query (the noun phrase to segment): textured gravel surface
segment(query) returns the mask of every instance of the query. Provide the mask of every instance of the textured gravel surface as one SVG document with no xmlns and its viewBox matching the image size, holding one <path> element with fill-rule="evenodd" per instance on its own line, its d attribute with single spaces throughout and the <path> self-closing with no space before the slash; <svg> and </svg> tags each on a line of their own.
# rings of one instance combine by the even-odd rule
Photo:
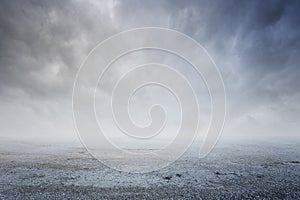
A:
<svg viewBox="0 0 300 200">
<path fill-rule="evenodd" d="M 198 159 L 195 153 L 191 150 L 176 162 L 165 168 L 155 172 L 140 174 L 120 172 L 107 167 L 95 160 L 82 148 L 78 147 L 20 144 L 15 149 L 9 145 L 0 144 L 0 199 L 120 199 L 172 199 L 243 199 L 247 198 L 254 199 L 300 199 L 300 143 L 288 144 L 267 144 L 263 145 L 253 144 L 219 144 L 210 155 L 203 159 Z"/>
</svg>

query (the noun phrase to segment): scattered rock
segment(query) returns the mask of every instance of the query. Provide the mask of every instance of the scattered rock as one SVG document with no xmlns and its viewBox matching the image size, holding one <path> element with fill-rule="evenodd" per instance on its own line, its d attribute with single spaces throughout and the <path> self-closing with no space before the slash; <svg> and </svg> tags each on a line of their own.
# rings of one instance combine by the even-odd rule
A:
<svg viewBox="0 0 300 200">
<path fill-rule="evenodd" d="M 172 178 L 172 176 L 170 174 L 169 176 L 165 176 L 164 179 L 167 180 L 171 180 Z"/>
<path fill-rule="evenodd" d="M 234 172 L 223 172 L 215 171 L 215 174 L 218 175 L 230 175 L 241 176 L 241 175 Z"/>
<path fill-rule="evenodd" d="M 181 177 L 183 175 L 178 173 L 176 175 L 177 177 Z"/>
<path fill-rule="evenodd" d="M 263 178 L 264 176 L 265 175 L 259 174 L 255 176 L 258 178 Z"/>
<path fill-rule="evenodd" d="M 215 171 L 215 174 L 218 175 L 226 175 L 226 173 L 222 173 L 218 171 Z"/>
</svg>

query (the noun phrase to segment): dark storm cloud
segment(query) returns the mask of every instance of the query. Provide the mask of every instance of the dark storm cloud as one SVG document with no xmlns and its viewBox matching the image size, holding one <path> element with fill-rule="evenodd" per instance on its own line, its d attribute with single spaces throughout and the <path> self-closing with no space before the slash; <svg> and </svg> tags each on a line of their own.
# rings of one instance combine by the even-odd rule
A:
<svg viewBox="0 0 300 200">
<path fill-rule="evenodd" d="M 300 25 L 300 1 L 161 1 L 79 1 L 75 0 L 61 1 L 7 1 L 0 2 L 0 97 L 2 101 L 20 101 L 25 97 L 30 103 L 32 99 L 41 99 L 41 103 L 59 98 L 63 100 L 70 99 L 71 90 L 76 71 L 81 61 L 93 46 L 114 33 L 131 28 L 146 26 L 156 26 L 170 28 L 183 32 L 200 42 L 209 52 L 219 67 L 224 79 L 229 101 L 228 109 L 230 126 L 241 126 L 251 132 L 253 124 L 262 124 L 272 132 L 274 128 L 269 124 L 282 122 L 282 127 L 290 127 L 296 120 L 300 120 L 300 92 L 298 88 L 300 73 L 299 65 L 300 61 Z M 37 107 L 30 115 L 37 113 L 40 109 L 37 102 L 22 106 Z M 9 115 L 9 109 L 5 115 Z"/>
<path fill-rule="evenodd" d="M 299 11 L 300 1 L 277 1 L 272 1 L 160 1 L 159 6 L 151 1 L 129 1 L 117 7 L 117 15 L 125 27 L 152 26 L 157 21 L 156 25 L 175 29 L 185 33 L 194 38 L 204 46 L 212 56 L 218 65 L 225 81 L 229 101 L 228 118 L 235 125 L 242 124 L 234 121 L 251 119 L 247 125 L 241 125 L 251 133 L 252 127 L 251 122 L 264 123 L 264 121 L 272 121 L 272 115 L 276 118 L 272 124 L 286 123 L 287 132 L 294 122 L 300 119 L 298 102 L 300 92 L 298 88 L 300 73 L 299 63 L 300 39 L 300 16 Z M 272 125 L 265 132 L 277 131 Z M 265 113 L 265 117 L 257 117 L 261 112 Z M 121 18 L 126 12 L 126 18 Z M 135 8 L 130 11 L 131 6 Z M 292 133 L 298 130 L 291 130 Z"/>
<path fill-rule="evenodd" d="M 96 6 L 94 2 L 70 1 L 8 1 L 0 2 L 0 108 L 1 112 L 0 117 L 1 122 L 0 134 L 5 136 L 53 138 L 60 139 L 64 137 L 75 137 L 72 119 L 71 100 L 71 94 L 73 81 L 77 70 L 82 60 L 87 54 L 90 49 L 97 43 L 110 36 L 115 28 L 111 14 L 111 6 L 103 2 L 97 2 Z"/>
<path fill-rule="evenodd" d="M 100 41 L 109 35 L 113 28 L 111 20 L 107 13 L 94 9 L 93 5 L 84 2 L 62 1 L 1 1 L 0 16 L 1 39 L 0 43 L 1 51 L 1 60 L 0 77 L 1 91 L 11 89 L 20 89 L 34 96 L 44 97 L 45 96 L 50 97 L 70 91 L 70 86 L 83 55 L 85 55 L 95 41 Z"/>
</svg>

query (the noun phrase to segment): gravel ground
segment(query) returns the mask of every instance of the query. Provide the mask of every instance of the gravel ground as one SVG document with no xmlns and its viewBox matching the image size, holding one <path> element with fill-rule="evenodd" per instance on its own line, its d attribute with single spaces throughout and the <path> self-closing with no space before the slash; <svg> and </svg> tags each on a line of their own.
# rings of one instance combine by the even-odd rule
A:
<svg viewBox="0 0 300 200">
<path fill-rule="evenodd" d="M 288 144 L 267 144 L 263 145 L 253 144 L 219 144 L 210 155 L 203 159 L 198 159 L 195 153 L 191 150 L 170 166 L 155 172 L 140 174 L 120 172 L 107 167 L 92 158 L 83 148 L 76 147 L 22 144 L 17 144 L 18 148 L 14 148 L 9 145 L 0 144 L 0 199 L 173 199 L 251 199 L 300 199 L 300 143 Z"/>
</svg>

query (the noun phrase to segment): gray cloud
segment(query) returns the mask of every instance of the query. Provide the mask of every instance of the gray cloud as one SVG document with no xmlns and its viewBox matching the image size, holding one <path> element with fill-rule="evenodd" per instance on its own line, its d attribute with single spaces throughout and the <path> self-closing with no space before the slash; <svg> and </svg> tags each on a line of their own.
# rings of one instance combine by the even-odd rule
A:
<svg viewBox="0 0 300 200">
<path fill-rule="evenodd" d="M 106 10 L 96 10 L 92 4 L 82 2 L 68 1 L 63 2 L 59 1 L 26 1 L 22 2 L 10 1 L 2 1 L 0 21 L 1 27 L 1 80 L 0 78 L 2 89 L 7 89 L 6 87 L 13 89 L 19 88 L 36 96 L 48 97 L 52 95 L 62 94 L 70 90 L 70 84 L 73 80 L 77 68 L 83 58 L 95 43 L 102 40 L 110 35 L 113 29 L 113 23 Z"/>
<path fill-rule="evenodd" d="M 51 124 L 55 132 L 56 117 L 61 114 L 61 122 L 67 124 L 59 132 L 73 132 L 70 102 L 73 81 L 77 70 L 80 63 L 94 45 L 113 34 L 126 29 L 144 26 L 156 26 L 170 28 L 180 31 L 194 38 L 204 46 L 215 60 L 223 76 L 229 101 L 228 114 L 228 128 L 226 134 L 253 134 L 262 132 L 267 135 L 279 134 L 296 134 L 299 129 L 295 124 L 300 118 L 300 98 L 299 83 L 300 17 L 299 11 L 300 5 L 299 1 L 151 1 L 57 1 L 1 1 L 0 9 L 0 106 L 3 111 L 0 115 L 0 119 L 8 122 L 0 129 L 2 136 L 8 132 L 32 134 L 39 134 Z M 20 129 L 14 126 L 14 121 L 20 121 L 27 117 Z M 32 124 L 39 128 L 32 130 Z"/>
</svg>

